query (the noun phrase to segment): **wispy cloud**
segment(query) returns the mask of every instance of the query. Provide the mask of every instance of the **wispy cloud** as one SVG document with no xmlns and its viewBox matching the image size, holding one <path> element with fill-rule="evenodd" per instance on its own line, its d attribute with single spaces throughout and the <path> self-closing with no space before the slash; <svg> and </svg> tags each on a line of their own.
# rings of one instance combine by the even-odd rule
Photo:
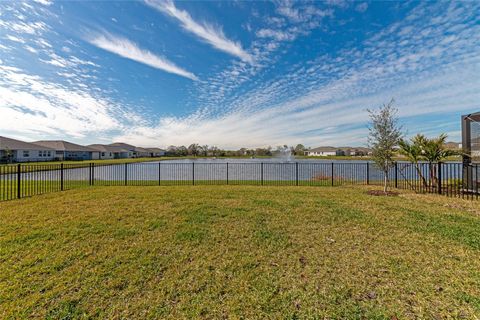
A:
<svg viewBox="0 0 480 320">
<path fill-rule="evenodd" d="M 220 28 L 217 28 L 205 22 L 196 22 L 187 11 L 178 9 L 172 1 L 168 0 L 146 0 L 145 3 L 153 8 L 178 20 L 184 29 L 191 33 L 192 33 L 218 50 L 222 51 L 239 58 L 247 62 L 252 62 L 252 56 L 242 48 L 242 45 L 238 42 L 228 39 Z"/>
<path fill-rule="evenodd" d="M 359 4 L 355 6 L 355 10 L 362 13 L 366 11 L 368 8 L 368 3 L 366 2 L 362 2 L 364 3 L 359 3 Z"/>
<path fill-rule="evenodd" d="M 111 52 L 120 56 L 164 71 L 194 80 L 198 80 L 198 78 L 192 73 L 176 65 L 172 62 L 145 49 L 140 48 L 136 44 L 125 38 L 111 35 L 109 34 L 101 34 L 87 40 L 92 44 L 104 50 Z"/>
<path fill-rule="evenodd" d="M 443 124 L 440 130 L 451 132 L 453 140 L 458 140 L 459 114 L 476 108 L 480 98 L 479 85 L 480 59 L 478 55 L 480 35 L 474 12 L 478 12 L 478 5 L 473 3 L 439 3 L 434 6 L 430 4 L 420 4 L 411 10 L 405 19 L 388 26 L 381 32 L 366 40 L 361 47 L 353 48 L 346 47 L 333 57 L 327 54 L 291 67 L 271 80 L 257 80 L 250 90 L 242 90 L 238 94 L 228 95 L 224 93 L 218 96 L 217 105 L 228 106 L 225 111 L 216 109 L 212 114 L 208 110 L 183 118 L 163 117 L 156 125 L 131 127 L 120 138 L 136 143 L 143 141 L 166 141 L 170 144 L 187 144 L 194 141 L 228 147 L 290 144 L 303 143 L 310 146 L 350 144 L 361 145 L 366 143 L 368 115 L 364 109 L 377 106 L 394 97 L 400 110 L 400 115 L 410 135 L 420 131 L 429 134 L 438 134 L 438 127 L 433 130 L 427 126 L 434 119 L 441 119 Z M 445 16 L 430 15 L 426 12 L 446 12 Z M 222 88 L 220 84 L 215 88 Z"/>
<path fill-rule="evenodd" d="M 98 56 L 80 53 L 73 45 L 71 51 L 57 48 L 55 39 L 41 34 L 45 28 L 38 28 L 35 35 L 22 25 L 3 24 L 4 34 L 20 37 L 28 42 L 22 43 L 6 38 L 0 49 L 5 51 L 0 60 L 0 134 L 31 138 L 60 136 L 80 142 L 92 142 L 105 137 L 108 141 L 118 139 L 138 145 L 158 145 L 204 143 L 230 148 L 302 143 L 309 146 L 350 144 L 361 145 L 366 143 L 368 116 L 364 108 L 377 106 L 394 97 L 400 110 L 401 119 L 411 134 L 421 131 L 435 136 L 440 130 L 451 133 L 453 141 L 459 139 L 459 114 L 478 108 L 480 80 L 480 27 L 477 22 L 480 6 L 474 2 L 413 3 L 403 19 L 395 21 L 355 44 L 338 41 L 339 51 L 324 51 L 276 70 L 283 53 L 295 39 L 318 27 L 325 31 L 350 32 L 346 29 L 321 23 L 319 17 L 330 16 L 327 11 L 314 10 L 309 4 L 287 2 L 272 20 L 251 29 L 259 33 L 248 49 L 255 63 L 234 59 L 229 67 L 188 85 L 189 98 L 186 102 L 195 112 L 184 117 L 142 109 L 142 101 L 129 101 L 125 95 L 112 95 L 110 88 L 95 85 L 96 81 L 82 76 L 102 76 L 94 71 L 101 68 Z M 49 73 L 37 75 L 26 66 L 18 66 L 11 57 L 15 55 L 14 48 L 25 48 L 27 44 L 39 51 L 38 58 L 45 61 L 37 66 L 48 68 Z M 104 35 L 123 54 L 135 52 Z M 283 37 L 271 31 L 290 32 L 294 37 Z M 52 70 L 62 78 L 50 78 Z M 146 52 L 133 44 L 142 55 Z M 276 47 L 275 51 L 266 49 L 270 45 Z M 128 107 L 135 102 L 135 109 Z"/>
<path fill-rule="evenodd" d="M 81 138 L 94 132 L 98 133 L 111 131 L 121 128 L 122 122 L 126 120 L 122 115 L 125 111 L 119 110 L 115 104 L 104 98 L 95 95 L 86 88 L 67 86 L 50 82 L 38 76 L 29 75 L 19 68 L 0 66 L 0 109 L 2 116 L 0 122 L 2 131 L 16 135 L 20 134 L 30 136 L 31 138 L 41 136 L 65 136 Z"/>
</svg>

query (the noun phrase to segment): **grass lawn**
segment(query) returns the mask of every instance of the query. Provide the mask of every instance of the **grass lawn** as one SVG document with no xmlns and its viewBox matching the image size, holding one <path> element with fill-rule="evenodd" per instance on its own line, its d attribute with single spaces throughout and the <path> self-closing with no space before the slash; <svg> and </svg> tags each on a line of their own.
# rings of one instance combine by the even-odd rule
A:
<svg viewBox="0 0 480 320">
<path fill-rule="evenodd" d="M 365 195 L 366 187 L 307 187 L 207 186 L 135 187 L 131 186 L 80 189 L 0 203 L 0 318 L 44 318 L 48 319 L 103 318 L 143 319 L 156 318 L 184 319 L 201 318 L 221 318 L 412 319 L 475 318 L 480 316 L 480 203 L 431 195 L 402 194 L 398 197 L 376 197 Z"/>
</svg>

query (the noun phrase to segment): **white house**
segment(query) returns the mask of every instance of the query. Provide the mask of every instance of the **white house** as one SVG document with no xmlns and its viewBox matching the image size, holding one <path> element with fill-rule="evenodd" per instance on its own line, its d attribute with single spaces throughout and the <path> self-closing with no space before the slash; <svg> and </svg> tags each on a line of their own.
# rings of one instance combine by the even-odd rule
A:
<svg viewBox="0 0 480 320">
<path fill-rule="evenodd" d="M 32 143 L 39 146 L 50 148 L 55 150 L 55 159 L 60 160 L 95 160 L 100 159 L 100 151 L 80 145 L 65 141 L 61 140 L 46 140 L 42 141 L 37 141 Z"/>
<path fill-rule="evenodd" d="M 136 147 L 132 145 L 120 142 L 116 142 L 118 143 L 114 143 L 107 145 L 109 146 L 119 148 L 125 150 L 127 153 L 127 157 L 125 158 L 132 158 L 137 157 L 137 155 L 136 150 L 135 152 Z"/>
<path fill-rule="evenodd" d="M 55 150 L 50 148 L 29 143 L 18 140 L 13 139 L 0 136 L 0 162 L 20 162 L 43 161 L 50 161 L 54 160 L 55 156 Z"/>
<path fill-rule="evenodd" d="M 121 148 L 127 151 L 128 151 L 128 157 L 130 158 L 151 157 L 156 157 L 165 155 L 165 151 L 161 149 L 157 148 L 146 148 L 138 147 L 128 144 L 120 142 L 116 142 L 118 143 L 113 143 L 107 146 L 109 146 L 119 148 Z"/>
<path fill-rule="evenodd" d="M 144 157 L 149 157 L 151 156 L 151 152 L 148 149 L 140 147 L 135 147 L 134 152 L 135 150 L 135 157 L 139 158 Z"/>
<path fill-rule="evenodd" d="M 99 158 L 102 159 L 118 159 L 129 158 L 129 151 L 121 147 L 108 145 L 96 144 L 86 146 L 88 147 L 95 150 L 99 151 Z"/>
<path fill-rule="evenodd" d="M 165 150 L 158 148 L 145 148 L 150 152 L 150 156 L 153 157 L 158 157 L 165 156 L 166 152 Z"/>
<path fill-rule="evenodd" d="M 305 155 L 310 156 L 332 156 L 343 155 L 343 151 L 341 149 L 333 147 L 328 146 L 326 147 L 321 147 L 315 148 L 305 151 Z"/>
</svg>

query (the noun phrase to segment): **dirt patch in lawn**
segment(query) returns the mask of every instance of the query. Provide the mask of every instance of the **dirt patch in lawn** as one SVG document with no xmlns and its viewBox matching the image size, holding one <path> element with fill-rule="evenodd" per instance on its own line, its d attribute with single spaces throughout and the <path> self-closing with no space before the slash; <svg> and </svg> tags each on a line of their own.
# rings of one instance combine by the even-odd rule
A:
<svg viewBox="0 0 480 320">
<path fill-rule="evenodd" d="M 397 196 L 400 194 L 397 192 L 389 191 L 385 192 L 382 190 L 370 190 L 366 192 L 368 195 L 379 196 Z"/>
</svg>

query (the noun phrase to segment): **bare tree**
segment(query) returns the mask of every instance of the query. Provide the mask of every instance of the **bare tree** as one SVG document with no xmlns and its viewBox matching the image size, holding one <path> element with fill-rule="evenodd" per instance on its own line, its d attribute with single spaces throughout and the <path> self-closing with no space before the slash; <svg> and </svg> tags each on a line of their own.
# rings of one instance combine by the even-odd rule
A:
<svg viewBox="0 0 480 320">
<path fill-rule="evenodd" d="M 369 140 L 368 138 L 369 145 L 372 150 L 372 156 L 375 163 L 384 173 L 384 192 L 388 192 L 388 183 L 389 179 L 388 175 L 389 169 L 394 166 L 394 162 L 393 157 L 395 153 L 395 148 L 402 137 L 402 128 L 398 125 L 397 110 L 394 106 L 394 100 L 392 99 L 388 104 L 384 105 L 377 110 L 373 110 L 367 109 L 370 115 Z"/>
</svg>

